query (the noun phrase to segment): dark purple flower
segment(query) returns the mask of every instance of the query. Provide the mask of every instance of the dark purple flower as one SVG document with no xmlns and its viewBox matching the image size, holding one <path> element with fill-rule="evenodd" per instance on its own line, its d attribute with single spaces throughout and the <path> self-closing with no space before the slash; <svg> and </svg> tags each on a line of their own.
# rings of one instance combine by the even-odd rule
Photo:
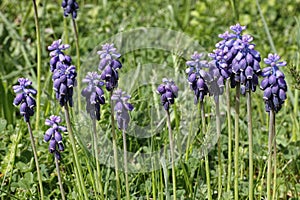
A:
<svg viewBox="0 0 300 200">
<path fill-rule="evenodd" d="M 45 142 L 49 142 L 49 152 L 54 154 L 59 161 L 61 159 L 60 152 L 63 151 L 64 151 L 64 145 L 63 145 L 61 132 L 67 132 L 67 128 L 63 126 L 60 126 L 59 123 L 61 122 L 61 118 L 58 116 L 53 115 L 48 119 L 46 119 L 45 124 L 46 125 L 51 127 L 45 132 L 44 139 Z"/>
<path fill-rule="evenodd" d="M 197 104 L 199 100 L 202 102 L 204 98 L 204 96 L 208 94 L 208 87 L 206 83 L 207 79 L 209 75 L 207 73 L 203 68 L 208 68 L 208 62 L 202 59 L 203 55 L 198 53 L 199 52 L 193 52 L 195 53 L 191 56 L 191 60 L 186 62 L 186 65 L 190 67 L 189 68 L 185 70 L 188 75 L 188 81 L 190 85 L 190 87 L 194 92 L 194 103 Z"/>
<path fill-rule="evenodd" d="M 164 107 L 165 110 L 169 110 L 170 105 L 175 103 L 175 98 L 177 98 L 178 94 L 178 88 L 175 84 L 174 81 L 163 78 L 163 84 L 159 85 L 157 89 L 157 91 L 161 96 L 161 102 Z"/>
<path fill-rule="evenodd" d="M 284 74 L 279 69 L 279 67 L 282 67 L 286 65 L 286 61 L 278 61 L 280 60 L 280 56 L 276 54 L 270 54 L 267 56 L 269 57 L 264 59 L 264 62 L 269 66 L 265 68 L 264 68 L 261 73 L 264 78 L 261 82 L 260 87 L 264 92 L 263 98 L 265 101 L 265 107 L 267 112 L 268 112 L 273 109 L 276 113 L 277 112 L 281 109 L 282 105 L 287 97 L 286 98 L 287 86 Z"/>
<path fill-rule="evenodd" d="M 113 94 L 111 98 L 115 104 L 114 107 L 114 111 L 116 112 L 116 116 L 118 127 L 121 130 L 126 130 L 128 126 L 130 119 L 129 112 L 127 111 L 132 111 L 134 107 L 133 106 L 132 104 L 128 103 L 128 101 L 130 98 L 130 96 L 120 89 L 117 89 Z"/>
<path fill-rule="evenodd" d="M 73 104 L 73 98 L 72 100 L 73 92 L 73 88 L 78 85 L 77 84 L 76 77 L 77 75 L 75 66 L 71 64 L 72 60 L 70 56 L 64 54 L 62 51 L 70 47 L 68 44 L 61 44 L 61 39 L 58 40 L 53 42 L 51 46 L 47 47 L 50 52 L 51 59 L 50 62 L 51 71 L 53 72 L 52 77 L 53 84 L 53 88 L 55 91 L 56 95 L 56 99 L 58 99 L 61 106 L 64 106 L 67 102 L 72 108 Z"/>
<path fill-rule="evenodd" d="M 122 66 L 121 62 L 117 59 L 122 55 L 118 53 L 117 53 L 116 49 L 114 46 L 114 44 L 110 44 L 106 43 L 107 44 L 102 45 L 102 50 L 97 52 L 100 56 L 99 70 L 102 71 L 101 75 L 101 79 L 105 81 L 107 90 L 110 91 L 117 87 L 118 85 L 119 76 L 118 75 L 118 70 L 123 67 Z"/>
<path fill-rule="evenodd" d="M 51 58 L 50 61 L 50 69 L 52 73 L 55 70 L 58 63 L 64 63 L 70 65 L 71 65 L 72 59 L 71 61 L 71 57 L 64 54 L 63 51 L 64 50 L 68 49 L 71 46 L 67 44 L 61 44 L 61 39 L 60 39 L 56 41 L 55 41 L 50 45 L 52 46 L 48 46 L 48 50 L 50 51 L 50 54 L 49 54 Z"/>
<path fill-rule="evenodd" d="M 69 106 L 73 107 L 73 97 L 72 99 L 73 93 L 73 88 L 78 85 L 77 84 L 76 77 L 77 76 L 76 69 L 74 65 L 69 65 L 62 63 L 58 63 L 57 67 L 53 72 L 52 78 L 53 82 L 53 88 L 56 94 L 56 98 L 59 102 L 61 106 L 63 106 L 69 102 Z"/>
<path fill-rule="evenodd" d="M 79 7 L 78 3 L 74 0 L 63 0 L 61 6 L 62 4 L 62 6 L 64 10 L 64 16 L 67 17 L 68 15 L 72 15 L 72 17 L 74 20 L 77 16 L 77 11 L 79 8 Z"/>
<path fill-rule="evenodd" d="M 100 120 L 100 106 L 101 104 L 105 104 L 105 100 L 104 93 L 101 87 L 105 84 L 100 80 L 100 75 L 97 74 L 97 72 L 88 72 L 86 77 L 83 79 L 83 83 L 88 83 L 87 87 L 83 89 L 81 93 L 86 99 L 86 111 L 89 113 L 91 118 L 94 119 Z"/>
<path fill-rule="evenodd" d="M 223 70 L 221 74 L 225 80 L 229 75 L 231 82 L 231 87 L 234 88 L 238 82 L 241 84 L 241 93 L 245 95 L 245 92 L 250 90 L 254 92 L 258 83 L 258 76 L 260 72 L 260 67 L 259 63 L 261 60 L 259 52 L 254 49 L 255 45 L 251 43 L 253 39 L 250 35 L 242 35 L 242 32 L 247 28 L 236 23 L 236 25 L 229 27 L 234 33 L 225 32 L 225 33 L 218 36 L 224 40 L 222 40 L 216 44 L 216 50 L 210 55 L 216 62 L 217 67 Z"/>
<path fill-rule="evenodd" d="M 30 118 L 30 116 L 33 116 L 34 112 L 34 107 L 36 106 L 36 102 L 32 95 L 36 95 L 36 93 L 37 93 L 35 89 L 29 88 L 31 86 L 32 82 L 25 78 L 20 78 L 18 79 L 19 85 L 17 85 L 13 86 L 13 89 L 16 94 L 16 96 L 13 103 L 16 106 L 20 105 L 20 114 L 25 117 L 24 118 L 25 122 L 29 122 Z"/>
</svg>

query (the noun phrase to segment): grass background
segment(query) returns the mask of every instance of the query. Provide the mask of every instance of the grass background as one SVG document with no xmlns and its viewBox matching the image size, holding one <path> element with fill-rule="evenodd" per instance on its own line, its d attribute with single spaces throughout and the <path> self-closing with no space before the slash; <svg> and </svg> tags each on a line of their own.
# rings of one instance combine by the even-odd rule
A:
<svg viewBox="0 0 300 200">
<path fill-rule="evenodd" d="M 247 33 L 253 35 L 256 49 L 260 51 L 262 57 L 266 57 L 269 52 L 278 53 L 289 64 L 284 70 L 289 87 L 288 98 L 283 108 L 277 115 L 277 174 L 277 199 L 300 199 L 300 142 L 298 105 L 299 101 L 297 87 L 299 59 L 300 37 L 300 0 L 279 0 L 259 1 L 260 11 L 256 1 L 246 0 L 236 2 L 236 11 L 232 9 L 231 1 L 206 0 L 200 1 L 162 1 L 154 0 L 150 2 L 134 1 L 112 1 L 82 0 L 79 4 L 77 23 L 79 32 L 81 61 L 85 61 L 96 46 L 117 33 L 141 27 L 159 27 L 183 32 L 199 42 L 207 51 L 213 51 L 215 43 L 219 41 L 218 34 L 228 30 L 229 26 L 238 22 L 247 26 Z M 33 86 L 37 88 L 36 61 L 36 41 L 33 5 L 31 1 L 1 0 L 0 5 L 0 138 L 0 177 L 1 187 L 0 196 L 3 200 L 7 198 L 32 199 L 38 198 L 36 173 L 26 125 L 18 111 L 12 104 L 14 96 L 12 88 L 19 77 L 29 77 L 33 82 Z M 64 19 L 60 1 L 52 0 L 39 0 L 38 8 L 41 32 L 42 64 L 41 125 L 50 114 L 59 114 L 60 111 L 52 94 L 52 86 L 47 47 L 52 41 L 63 37 L 71 46 L 68 55 L 76 56 L 75 43 L 70 18 Z M 264 177 L 267 155 L 267 120 L 262 99 L 262 92 L 258 90 L 253 97 L 255 198 L 264 197 L 266 192 Z M 205 199 L 206 193 L 204 166 L 203 162 L 196 159 L 191 159 L 177 165 L 178 196 L 187 199 Z M 172 187 L 162 180 L 165 172 L 161 169 L 152 173 L 130 174 L 130 191 L 133 198 L 153 198 L 153 186 L 157 190 L 155 194 L 163 199 L 170 193 Z M 38 153 L 46 196 L 51 199 L 60 199 L 53 157 L 48 152 L 48 145 L 41 140 L 46 127 L 42 127 L 34 132 L 37 139 Z M 153 49 L 133 51 L 123 56 L 124 72 L 135 68 L 141 63 L 164 63 L 169 66 L 178 66 L 180 75 L 184 76 L 185 60 L 174 61 L 172 54 Z M 242 98 L 240 124 L 241 129 L 240 156 L 241 169 L 240 198 L 246 200 L 248 191 L 247 127 L 245 99 Z M 68 199 L 76 199 L 77 190 L 74 182 L 73 161 L 68 148 L 63 154 L 62 175 Z M 132 102 L 136 107 L 136 112 L 132 112 L 132 120 L 138 123 L 147 123 L 147 114 L 142 111 L 148 108 L 147 97 L 152 94 L 151 88 L 140 88 L 132 94 L 133 98 Z M 115 199 L 114 170 L 102 165 L 102 179 L 105 184 L 105 192 L 108 199 Z M 93 167 L 93 162 L 88 159 L 87 152 L 80 148 L 79 153 L 82 157 L 81 162 L 86 171 L 85 182 L 92 199 L 96 197 L 93 188 L 93 178 L 89 170 Z M 154 144 L 156 140 L 160 142 L 167 141 L 167 134 L 148 141 L 139 141 L 129 136 L 130 150 L 135 151 L 142 150 L 151 152 L 151 148 L 145 148 L 149 144 Z M 215 191 L 217 187 L 217 151 L 214 147 L 209 155 L 211 171 L 212 186 Z M 227 148 L 227 129 L 225 124 L 222 128 L 222 148 L 224 165 L 226 166 Z M 102 110 L 101 126 L 109 127 L 107 105 Z M 224 199 L 232 198 L 232 192 L 222 194 Z M 193 145 L 197 146 L 201 141 L 200 135 Z M 122 146 L 121 135 L 117 145 Z M 259 12 L 265 17 L 265 25 Z M 268 28 L 271 37 L 267 35 L 266 27 Z M 65 25 L 69 32 L 64 32 Z"/>
</svg>

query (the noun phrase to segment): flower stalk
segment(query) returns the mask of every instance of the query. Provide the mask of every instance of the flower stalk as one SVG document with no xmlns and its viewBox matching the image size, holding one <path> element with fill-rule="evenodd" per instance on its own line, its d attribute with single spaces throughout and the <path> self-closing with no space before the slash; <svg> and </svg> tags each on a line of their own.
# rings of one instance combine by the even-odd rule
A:
<svg viewBox="0 0 300 200">
<path fill-rule="evenodd" d="M 42 177 L 39 165 L 37 154 L 36 145 L 35 147 L 35 142 L 32 131 L 31 125 L 29 121 L 28 120 L 27 125 L 30 137 L 31 144 L 34 156 L 35 163 L 36 167 L 39 185 L 40 191 L 40 195 L 42 200 L 44 199 L 44 194 L 43 190 Z"/>
<path fill-rule="evenodd" d="M 253 200 L 253 142 L 252 125 L 252 119 L 251 102 L 251 91 L 247 91 L 247 109 L 248 127 L 248 133 L 249 157 L 249 200 Z"/>
<path fill-rule="evenodd" d="M 55 161 L 57 173 L 59 185 L 60 187 L 60 189 L 62 200 L 65 200 L 65 193 L 64 191 L 62 182 L 61 177 L 59 165 L 59 161 L 55 156 Z"/>
<path fill-rule="evenodd" d="M 222 193 L 222 165 L 221 148 L 221 126 L 220 117 L 219 100 L 219 96 L 215 96 L 216 114 L 216 126 L 217 130 L 218 146 L 218 199 L 221 199 Z"/>
<path fill-rule="evenodd" d="M 169 132 L 169 136 L 170 150 L 171 155 L 172 171 L 172 176 L 173 192 L 173 198 L 174 200 L 178 199 L 176 197 L 176 177 L 175 164 L 175 160 L 174 145 L 172 131 L 171 125 L 170 116 L 169 110 L 166 110 L 167 120 L 167 124 Z"/>
<path fill-rule="evenodd" d="M 227 119 L 228 137 L 228 164 L 227 181 L 227 192 L 230 192 L 231 181 L 231 177 L 232 159 L 232 132 L 231 115 L 231 111 L 230 94 L 230 82 L 228 79 L 226 82 L 226 103 Z"/>
<path fill-rule="evenodd" d="M 40 109 L 41 83 L 41 47 L 40 30 L 38 16 L 38 14 L 36 2 L 37 1 L 33 0 L 34 13 L 36 30 L 36 34 L 37 50 L 37 98 L 36 96 L 37 102 L 37 108 L 36 119 L 35 130 L 37 130 L 39 129 L 40 113 Z"/>
<path fill-rule="evenodd" d="M 207 149 L 204 156 L 205 162 L 205 168 L 206 176 L 207 190 L 208 200 L 212 200 L 211 186 L 210 179 L 210 173 L 209 162 Z M 202 124 L 202 131 L 204 134 L 208 134 L 206 132 L 206 125 L 205 114 L 204 105 L 203 101 L 200 101 L 201 118 Z"/>
<path fill-rule="evenodd" d="M 234 160 L 234 167 L 235 171 L 234 178 L 234 199 L 237 200 L 239 199 L 238 188 L 239 180 L 238 182 L 239 170 L 239 114 L 240 96 L 240 85 L 238 82 L 236 86 L 235 106 L 235 141 Z"/>
</svg>

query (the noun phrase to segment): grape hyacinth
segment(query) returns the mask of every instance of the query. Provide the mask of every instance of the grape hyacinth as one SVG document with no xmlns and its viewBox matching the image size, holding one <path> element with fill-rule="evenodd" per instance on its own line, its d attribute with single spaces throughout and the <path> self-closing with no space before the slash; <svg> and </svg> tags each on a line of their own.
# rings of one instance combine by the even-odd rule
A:
<svg viewBox="0 0 300 200">
<path fill-rule="evenodd" d="M 13 102 L 14 105 L 16 106 L 21 105 L 20 108 L 20 114 L 25 117 L 24 118 L 25 122 L 29 122 L 31 116 L 33 116 L 34 112 L 34 107 L 36 106 L 36 102 L 32 95 L 36 95 L 37 91 L 35 89 L 29 88 L 32 84 L 33 83 L 26 78 L 20 78 L 18 79 L 19 85 L 12 86 L 14 91 L 17 94 Z"/>
<path fill-rule="evenodd" d="M 130 119 L 129 112 L 127 111 L 132 111 L 134 108 L 132 104 L 128 103 L 128 99 L 129 100 L 131 96 L 126 94 L 125 92 L 120 89 L 117 89 L 113 94 L 111 98 L 115 103 L 114 110 L 116 112 L 116 116 L 118 127 L 121 130 L 126 130 L 128 126 Z"/>
<path fill-rule="evenodd" d="M 69 45 L 65 44 L 61 44 L 61 39 L 58 40 L 53 42 L 51 46 L 48 47 L 48 50 L 51 50 L 50 54 L 51 58 L 50 63 L 51 71 L 53 72 L 52 76 L 53 84 L 53 89 L 55 90 L 56 94 L 56 98 L 59 102 L 61 106 L 63 106 L 67 103 L 69 103 L 69 106 L 73 107 L 73 98 L 72 100 L 73 92 L 73 88 L 78 85 L 77 84 L 76 77 L 77 76 L 76 67 L 73 65 L 71 65 L 71 61 L 72 61 L 71 57 L 66 55 L 61 51 L 69 48 Z"/>
<path fill-rule="evenodd" d="M 72 15 L 72 17 L 74 20 L 77 16 L 77 11 L 79 8 L 79 7 L 78 3 L 74 0 L 63 0 L 61 6 L 62 4 L 62 6 L 64 10 L 64 16 L 67 17 L 70 15 Z"/>
<path fill-rule="evenodd" d="M 224 34 L 220 34 L 219 37 L 223 39 L 215 45 L 217 49 L 210 55 L 217 62 L 218 66 L 226 70 L 225 76 L 221 73 L 225 80 L 228 75 L 231 75 L 231 87 L 234 88 L 238 82 L 241 84 L 241 94 L 245 94 L 245 92 L 250 90 L 254 92 L 258 83 L 258 76 L 260 72 L 260 67 L 259 63 L 261 60 L 260 53 L 254 49 L 256 44 L 252 44 L 253 37 L 246 34 L 242 36 L 242 32 L 246 29 L 246 26 L 242 26 L 239 24 L 234 25 L 229 28 L 235 33 L 229 33 L 227 30 Z"/>
<path fill-rule="evenodd" d="M 264 59 L 264 62 L 269 66 L 263 69 L 261 74 L 264 78 L 261 82 L 260 87 L 264 92 L 263 98 L 265 101 L 265 108 L 267 112 L 270 112 L 270 110 L 274 110 L 277 113 L 281 108 L 286 98 L 287 86 L 285 79 L 285 75 L 279 69 L 279 67 L 287 66 L 285 61 L 278 61 L 280 60 L 280 56 L 276 54 L 270 54 L 267 56 L 269 57 Z"/>
<path fill-rule="evenodd" d="M 117 52 L 115 46 L 114 48 L 114 44 L 110 44 L 106 43 L 107 44 L 102 45 L 102 50 L 97 52 L 100 56 L 99 70 L 102 71 L 101 75 L 101 79 L 105 81 L 106 83 L 106 90 L 111 91 L 118 86 L 118 78 L 119 80 L 118 70 L 123 67 L 122 66 L 121 62 L 117 59 L 122 55 Z"/>
<path fill-rule="evenodd" d="M 197 53 L 199 52 L 193 52 L 195 53 L 191 56 L 191 60 L 186 62 L 186 65 L 190 67 L 189 68 L 185 70 L 188 75 L 188 81 L 190 85 L 190 87 L 194 92 L 194 103 L 197 105 L 198 101 L 202 102 L 204 98 L 204 96 L 208 94 L 209 93 L 207 83 L 206 85 L 206 80 L 208 76 L 207 72 L 202 69 L 208 67 L 207 62 L 208 61 L 202 60 L 203 54 Z"/>
<path fill-rule="evenodd" d="M 47 118 L 44 125 L 51 126 L 46 132 L 44 136 L 44 138 L 45 142 L 49 142 L 49 151 L 50 153 L 54 153 L 56 158 L 59 160 L 61 159 L 60 151 L 64 151 L 64 146 L 62 142 L 62 136 L 60 131 L 65 132 L 67 131 L 67 128 L 63 126 L 60 126 L 59 123 L 61 122 L 61 118 L 58 116 L 52 115 L 48 120 Z"/>
<path fill-rule="evenodd" d="M 87 83 L 88 85 L 87 87 L 83 89 L 81 93 L 86 99 L 86 111 L 89 113 L 91 118 L 94 119 L 100 120 L 100 106 L 101 104 L 105 104 L 105 100 L 104 93 L 101 87 L 105 84 L 100 80 L 100 75 L 97 74 L 97 72 L 88 72 L 86 76 L 83 80 L 83 83 Z"/>
<path fill-rule="evenodd" d="M 58 39 L 60 40 L 55 41 L 49 46 L 48 47 L 49 52 L 50 50 L 50 54 L 49 54 L 51 58 L 50 61 L 50 69 L 52 73 L 55 70 L 58 63 L 64 63 L 68 65 L 71 65 L 72 60 L 70 56 L 64 54 L 63 51 L 71 47 L 67 44 L 61 44 L 62 39 Z"/>
<path fill-rule="evenodd" d="M 178 87 L 175 85 L 174 81 L 163 78 L 163 84 L 159 85 L 157 89 L 157 91 L 161 96 L 161 102 L 164 107 L 165 110 L 168 111 L 171 104 L 174 104 L 175 97 L 176 99 L 178 95 Z"/>
</svg>

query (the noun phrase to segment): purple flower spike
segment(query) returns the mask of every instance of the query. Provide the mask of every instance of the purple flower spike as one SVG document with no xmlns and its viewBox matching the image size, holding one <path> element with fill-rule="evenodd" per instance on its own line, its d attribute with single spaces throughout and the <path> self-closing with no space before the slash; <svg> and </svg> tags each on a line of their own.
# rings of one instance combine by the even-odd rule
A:
<svg viewBox="0 0 300 200">
<path fill-rule="evenodd" d="M 208 87 L 206 83 L 207 80 L 206 80 L 209 76 L 205 70 L 204 72 L 204 68 L 208 68 L 208 64 L 206 60 L 203 60 L 203 54 L 199 54 L 198 52 L 193 52 L 195 53 L 191 56 L 191 60 L 186 62 L 186 65 L 190 67 L 189 68 L 185 70 L 188 75 L 188 81 L 190 85 L 190 87 L 193 91 L 195 96 L 194 99 L 194 103 L 197 104 L 199 100 L 201 102 L 203 101 L 205 96 L 209 93 L 208 91 Z"/>
<path fill-rule="evenodd" d="M 79 8 L 79 7 L 78 3 L 74 0 L 63 0 L 61 6 L 62 4 L 62 6 L 64 10 L 64 16 L 67 17 L 70 15 L 72 15 L 72 17 L 74 20 L 77 16 L 77 11 Z"/>
<path fill-rule="evenodd" d="M 177 98 L 178 94 L 178 88 L 175 84 L 174 81 L 163 78 L 163 84 L 159 85 L 157 89 L 157 91 L 161 96 L 161 102 L 164 107 L 165 110 L 169 110 L 170 105 L 175 103 L 175 98 Z"/>
<path fill-rule="evenodd" d="M 115 103 L 114 110 L 116 112 L 116 116 L 118 127 L 121 130 L 126 130 L 130 121 L 129 111 L 132 111 L 134 108 L 132 104 L 128 103 L 128 101 L 130 98 L 130 96 L 120 89 L 117 89 L 113 94 L 111 98 L 112 98 L 113 102 Z"/>
<path fill-rule="evenodd" d="M 82 90 L 81 94 L 85 97 L 86 101 L 86 111 L 91 115 L 89 116 L 93 119 L 100 120 L 100 105 L 101 105 L 105 104 L 105 100 L 104 93 L 101 87 L 105 84 L 100 80 L 101 76 L 96 73 L 98 72 L 88 72 L 86 76 L 83 80 L 83 83 L 88 83 L 87 87 Z"/>
<path fill-rule="evenodd" d="M 216 44 L 217 49 L 213 51 L 210 55 L 216 62 L 216 67 L 224 69 L 226 73 L 222 72 L 221 74 L 225 80 L 230 75 L 231 87 L 235 87 L 238 82 L 241 86 L 241 93 L 245 94 L 246 91 L 250 91 L 255 92 L 257 84 L 256 78 L 257 79 L 261 72 L 259 63 L 261 60 L 259 52 L 254 49 L 255 45 L 251 43 L 253 39 L 253 37 L 247 34 L 243 35 L 242 34 L 246 27 L 239 24 L 234 25 L 229 28 L 235 33 L 224 32 L 226 33 L 219 35 L 224 40 L 222 40 Z"/>
<path fill-rule="evenodd" d="M 50 68 L 51 72 L 53 72 L 58 64 L 59 63 L 65 63 L 69 65 L 71 65 L 71 57 L 68 56 L 63 53 L 63 50 L 65 50 L 69 48 L 71 46 L 67 44 L 61 44 L 62 40 L 60 39 L 56 41 L 55 41 L 49 46 L 48 47 L 49 52 L 50 50 L 50 54 L 49 55 L 51 56 L 50 63 Z"/>
<path fill-rule="evenodd" d="M 279 69 L 279 67 L 282 67 L 286 65 L 286 61 L 278 61 L 280 60 L 280 56 L 276 54 L 270 54 L 267 56 L 269 57 L 264 59 L 264 61 L 268 66 L 262 70 L 262 75 L 264 78 L 261 83 L 260 88 L 264 91 L 264 95 L 263 98 L 265 101 L 265 106 L 267 113 L 271 110 L 278 112 L 281 108 L 286 98 L 287 86 L 286 82 L 284 79 L 285 77 L 283 73 Z"/>
<path fill-rule="evenodd" d="M 102 71 L 101 75 L 101 79 L 105 81 L 107 91 L 111 91 L 118 86 L 119 75 L 118 74 L 118 70 L 122 68 L 122 64 L 121 63 L 118 59 L 121 55 L 122 54 L 119 54 L 114 46 L 114 44 L 110 44 L 106 43 L 107 44 L 102 45 L 102 50 L 101 50 L 97 52 L 100 56 L 99 70 Z"/>
<path fill-rule="evenodd" d="M 17 85 L 13 86 L 13 89 L 16 94 L 16 96 L 13 102 L 14 105 L 17 106 L 21 105 L 20 108 L 20 113 L 24 118 L 25 122 L 29 122 L 31 116 L 33 116 L 34 112 L 34 107 L 36 106 L 36 102 L 32 95 L 34 95 L 37 93 L 35 89 L 29 88 L 27 88 L 31 86 L 32 82 L 25 78 L 20 78 L 18 79 L 19 85 Z"/>
<path fill-rule="evenodd" d="M 61 118 L 58 116 L 53 115 L 48 119 L 46 119 L 45 124 L 46 125 L 51 127 L 45 132 L 44 138 L 45 142 L 49 142 L 49 151 L 50 153 L 54 153 L 55 157 L 60 160 L 61 158 L 60 152 L 63 151 L 64 151 L 64 146 L 62 142 L 62 137 L 61 132 L 66 132 L 67 130 L 67 128 L 63 126 L 60 126 L 59 123 L 61 122 Z"/>
</svg>

